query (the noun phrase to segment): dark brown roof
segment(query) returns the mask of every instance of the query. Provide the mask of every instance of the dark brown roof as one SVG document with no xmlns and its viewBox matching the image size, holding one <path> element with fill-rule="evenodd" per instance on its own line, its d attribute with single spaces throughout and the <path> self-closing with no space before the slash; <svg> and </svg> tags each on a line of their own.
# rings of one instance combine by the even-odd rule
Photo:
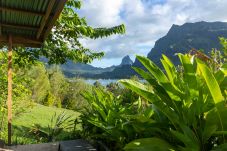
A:
<svg viewBox="0 0 227 151">
<path fill-rule="evenodd" d="M 0 0 L 0 44 L 6 44 L 8 41 L 8 35 L 12 35 L 14 45 L 22 45 L 28 47 L 40 47 L 47 36 L 51 30 L 55 22 L 58 18 L 61 12 L 62 11 L 67 0 Z"/>
</svg>

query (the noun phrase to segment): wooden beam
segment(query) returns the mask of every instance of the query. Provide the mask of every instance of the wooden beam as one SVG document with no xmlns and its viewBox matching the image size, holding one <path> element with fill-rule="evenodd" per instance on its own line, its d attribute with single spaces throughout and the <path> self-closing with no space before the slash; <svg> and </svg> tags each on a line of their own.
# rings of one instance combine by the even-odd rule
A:
<svg viewBox="0 0 227 151">
<path fill-rule="evenodd" d="M 42 41 L 30 38 L 16 37 L 17 36 L 13 37 L 13 42 L 18 43 L 26 43 L 39 44 L 41 45 L 42 43 Z"/>
<path fill-rule="evenodd" d="M 42 46 L 42 44 L 38 44 L 28 43 L 13 43 L 13 47 L 24 47 L 37 48 L 41 48 Z"/>
<path fill-rule="evenodd" d="M 50 20 L 49 25 L 48 23 L 47 28 L 43 36 L 43 39 L 47 39 L 46 38 L 50 32 L 54 25 L 54 24 L 60 15 L 64 7 L 66 2 L 68 1 L 66 0 L 59 0 L 58 5 L 56 9 L 57 10 L 54 15 Z"/>
<path fill-rule="evenodd" d="M 4 23 L 0 23 L 0 26 L 4 27 L 15 28 L 20 29 L 33 30 L 38 30 L 38 27 L 25 25 L 12 24 Z"/>
<path fill-rule="evenodd" d="M 8 144 L 10 147 L 11 143 L 12 127 L 12 36 L 10 35 L 9 34 L 8 50 L 8 97 L 7 101 L 8 113 Z"/>
<path fill-rule="evenodd" d="M 19 9 L 7 7 L 0 7 L 0 11 L 5 11 L 9 12 L 22 13 L 27 15 L 31 15 L 36 16 L 34 15 L 39 16 L 43 16 L 46 14 L 44 13 L 38 12 L 26 10 Z"/>
<path fill-rule="evenodd" d="M 46 11 L 45 15 L 42 19 L 39 30 L 38 30 L 36 38 L 39 39 L 42 32 L 44 28 L 49 17 L 55 3 L 55 0 L 50 0 Z"/>
<path fill-rule="evenodd" d="M 43 41 L 37 40 L 38 39 L 27 38 L 19 36 L 14 36 L 12 37 L 13 45 L 14 46 L 20 46 L 29 47 L 33 47 L 38 48 L 42 46 Z M 8 37 L 6 36 L 0 36 L 0 44 L 2 44 L 7 45 L 8 43 Z"/>
</svg>

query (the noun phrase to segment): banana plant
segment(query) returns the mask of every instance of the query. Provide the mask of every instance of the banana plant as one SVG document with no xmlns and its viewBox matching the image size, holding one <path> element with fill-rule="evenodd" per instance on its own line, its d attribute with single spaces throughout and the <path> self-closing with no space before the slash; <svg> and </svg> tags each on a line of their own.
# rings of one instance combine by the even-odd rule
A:
<svg viewBox="0 0 227 151">
<path fill-rule="evenodd" d="M 146 85 L 137 81 L 129 80 L 119 80 L 126 87 L 130 89 L 149 101 L 153 106 L 153 110 L 157 110 L 156 114 L 160 114 L 166 118 L 169 124 L 167 127 L 168 131 L 167 131 L 171 136 L 170 138 L 157 136 L 135 140 L 125 146 L 125 150 L 131 151 L 142 150 L 146 151 L 159 150 L 164 151 L 169 150 L 198 151 L 217 150 L 219 149 L 214 147 L 221 145 L 225 147 L 225 136 L 227 133 L 227 108 L 226 104 L 227 80 L 227 70 L 226 65 L 224 65 L 216 71 L 212 71 L 205 63 L 194 56 L 188 55 L 178 54 L 181 64 L 181 68 L 177 68 L 171 61 L 169 58 L 164 55 L 161 60 L 164 70 L 164 71 L 147 58 L 141 56 L 137 56 L 137 59 L 142 63 L 146 70 L 134 67 L 134 70 L 150 84 Z"/>
</svg>

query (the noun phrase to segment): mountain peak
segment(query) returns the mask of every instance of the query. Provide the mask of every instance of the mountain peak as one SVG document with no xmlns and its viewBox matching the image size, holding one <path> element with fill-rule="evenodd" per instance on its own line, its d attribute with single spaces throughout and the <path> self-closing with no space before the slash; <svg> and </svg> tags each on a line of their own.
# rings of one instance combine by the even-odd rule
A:
<svg viewBox="0 0 227 151">
<path fill-rule="evenodd" d="M 190 23 L 186 23 L 182 25 L 172 25 L 172 26 L 166 35 L 155 42 L 155 45 L 149 53 L 147 57 L 157 64 L 161 66 L 160 59 L 162 55 L 163 54 L 164 54 L 172 60 L 175 64 L 179 64 L 179 61 L 175 54 L 178 53 L 187 53 L 189 50 L 193 48 L 198 49 L 203 49 L 205 53 L 207 53 L 213 48 L 215 48 L 220 49 L 221 47 L 218 36 L 219 37 L 227 37 L 227 23 L 225 22 L 211 22 L 199 21 L 201 22 Z"/>
<path fill-rule="evenodd" d="M 133 62 L 129 56 L 130 55 L 126 55 L 122 60 L 121 64 L 119 65 L 132 65 L 133 63 Z"/>
</svg>

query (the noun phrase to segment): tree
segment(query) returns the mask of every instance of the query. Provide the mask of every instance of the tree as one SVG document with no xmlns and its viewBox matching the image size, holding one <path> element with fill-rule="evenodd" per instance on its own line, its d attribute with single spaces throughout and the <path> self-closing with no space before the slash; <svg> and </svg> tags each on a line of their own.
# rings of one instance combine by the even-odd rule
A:
<svg viewBox="0 0 227 151">
<path fill-rule="evenodd" d="M 48 93 L 51 89 L 51 87 L 47 71 L 46 72 L 45 66 L 41 63 L 37 65 L 31 67 L 29 71 L 28 76 L 32 78 L 32 84 L 30 88 L 32 92 L 32 100 L 38 103 L 43 103 L 44 101 L 44 100 L 48 94 Z"/>
<path fill-rule="evenodd" d="M 86 100 L 82 97 L 81 92 L 85 91 L 89 91 L 89 93 L 92 89 L 92 85 L 87 84 L 83 79 L 74 78 L 67 81 L 69 86 L 68 85 L 67 93 L 62 103 L 62 106 L 65 108 L 78 111 L 78 110 L 82 110 L 88 105 Z"/>
<path fill-rule="evenodd" d="M 51 89 L 51 91 L 50 91 L 52 95 L 53 95 L 55 100 L 54 99 L 53 105 L 60 107 L 61 107 L 62 99 L 63 101 L 65 97 L 67 93 L 67 91 L 69 86 L 63 74 L 59 68 L 58 66 L 54 66 L 50 69 L 49 70 L 49 78 Z"/>
<path fill-rule="evenodd" d="M 121 34 L 125 33 L 125 28 L 124 24 L 110 28 L 94 28 L 88 25 L 85 18 L 80 18 L 76 11 L 81 8 L 81 2 L 78 0 L 68 0 L 65 7 L 56 23 L 53 28 L 52 32 L 49 35 L 41 49 L 35 49 L 27 48 L 22 50 L 20 49 L 15 49 L 20 56 L 19 60 L 24 60 L 20 58 L 25 58 L 30 61 L 32 61 L 35 59 L 39 59 L 39 56 L 44 56 L 49 59 L 49 64 L 63 64 L 68 60 L 72 60 L 78 62 L 88 63 L 97 58 L 101 58 L 104 54 L 103 52 L 99 52 L 86 48 L 81 44 L 79 40 L 83 38 L 89 38 L 94 39 L 101 38 L 109 36 L 113 34 Z"/>
</svg>

